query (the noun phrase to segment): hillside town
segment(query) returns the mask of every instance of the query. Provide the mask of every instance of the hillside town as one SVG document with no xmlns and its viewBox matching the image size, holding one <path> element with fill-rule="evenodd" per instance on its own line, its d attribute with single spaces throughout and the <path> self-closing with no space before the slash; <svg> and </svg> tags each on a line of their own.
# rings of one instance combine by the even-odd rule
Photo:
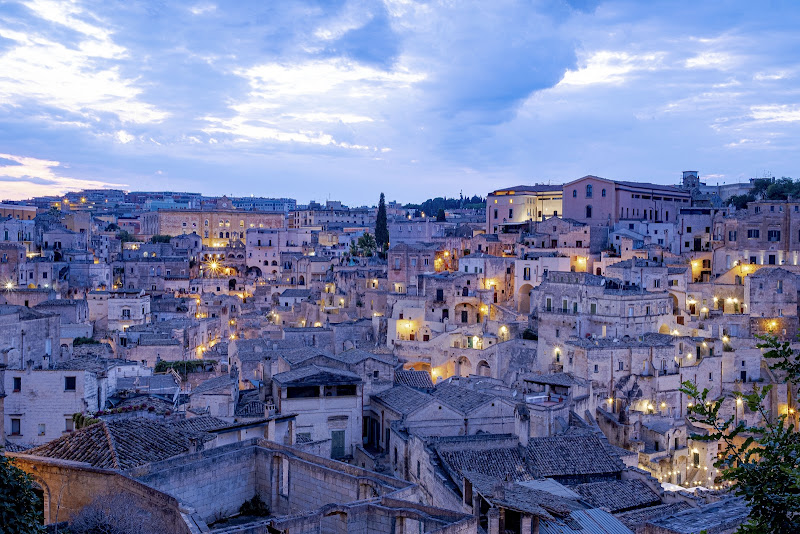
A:
<svg viewBox="0 0 800 534">
<path fill-rule="evenodd" d="M 454 199 L 435 212 L 378 198 L 375 206 L 349 207 L 345 200 L 303 204 L 294 199 L 95 189 L 0 203 L 0 444 L 5 455 L 32 478 L 45 525 L 67 525 L 97 499 L 122 494 L 127 509 L 144 514 L 165 533 L 555 533 L 718 534 L 736 531 L 751 511 L 715 466 L 725 444 L 701 438 L 713 430 L 689 418 L 693 400 L 682 388 L 689 381 L 721 403 L 720 417 L 753 425 L 782 416 L 798 427 L 797 388 L 766 364 L 759 335 L 795 343 L 800 332 L 800 197 L 765 195 L 774 177 L 711 187 L 694 171 L 685 171 L 670 185 L 587 176 L 565 183 L 519 185 Z M 760 411 L 740 399 L 756 386 L 772 385 Z"/>
</svg>

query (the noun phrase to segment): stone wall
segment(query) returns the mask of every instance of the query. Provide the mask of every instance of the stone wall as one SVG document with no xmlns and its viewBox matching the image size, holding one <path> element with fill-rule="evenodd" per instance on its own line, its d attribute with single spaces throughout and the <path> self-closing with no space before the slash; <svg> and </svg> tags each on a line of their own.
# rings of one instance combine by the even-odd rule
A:
<svg viewBox="0 0 800 534">
<path fill-rule="evenodd" d="M 174 534 L 189 534 L 189 530 L 179 512 L 179 503 L 175 498 L 154 489 L 115 471 L 96 468 L 77 462 L 7 453 L 13 460 L 16 466 L 28 473 L 41 488 L 44 494 L 45 524 L 68 520 L 97 497 L 122 493 L 129 497 L 132 505 L 138 505 L 152 514 L 164 524 Z"/>
</svg>

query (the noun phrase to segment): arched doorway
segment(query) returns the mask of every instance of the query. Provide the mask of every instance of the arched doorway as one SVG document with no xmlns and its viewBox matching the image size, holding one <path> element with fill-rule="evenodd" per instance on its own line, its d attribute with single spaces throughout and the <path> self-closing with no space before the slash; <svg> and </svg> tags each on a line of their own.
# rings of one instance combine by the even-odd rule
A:
<svg viewBox="0 0 800 534">
<path fill-rule="evenodd" d="M 491 375 L 491 369 L 489 365 L 485 360 L 481 360 L 478 364 L 477 369 L 477 373 L 479 376 L 490 377 Z"/>
<path fill-rule="evenodd" d="M 518 295 L 518 312 L 526 314 L 530 314 L 530 295 L 533 288 L 531 284 L 524 284 L 519 288 Z"/>
<path fill-rule="evenodd" d="M 231 279 L 230 279 L 228 283 L 229 291 L 235 291 L 237 282 L 235 278 Z"/>
<path fill-rule="evenodd" d="M 462 356 L 457 359 L 456 364 L 456 373 L 458 376 L 465 377 L 469 376 L 472 372 L 472 365 L 468 358 L 464 356 Z"/>
</svg>

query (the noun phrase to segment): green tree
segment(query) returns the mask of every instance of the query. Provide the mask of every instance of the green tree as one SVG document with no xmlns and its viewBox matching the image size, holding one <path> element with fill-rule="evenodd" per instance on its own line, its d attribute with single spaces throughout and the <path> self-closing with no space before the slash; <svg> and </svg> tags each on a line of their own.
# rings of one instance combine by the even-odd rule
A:
<svg viewBox="0 0 800 534">
<path fill-rule="evenodd" d="M 738 210 L 747 208 L 749 202 L 754 202 L 755 198 L 753 194 L 746 194 L 742 195 L 734 195 L 728 198 L 726 202 L 728 206 L 734 206 Z"/>
<path fill-rule="evenodd" d="M 688 396 L 693 404 L 690 410 L 690 420 L 708 427 L 708 435 L 693 435 L 692 439 L 720 443 L 720 453 L 714 465 L 720 470 L 722 480 L 730 482 L 735 493 L 745 499 L 751 507 L 749 521 L 738 530 L 742 533 L 763 533 L 786 534 L 800 532 L 800 458 L 800 435 L 787 413 L 774 418 L 764 403 L 772 389 L 772 384 L 761 387 L 753 385 L 752 392 L 736 393 L 734 398 L 709 399 L 709 389 L 699 390 L 694 382 L 683 382 L 681 391 Z M 778 375 L 783 375 L 794 389 L 800 382 L 800 352 L 795 353 L 788 342 L 780 342 L 774 335 L 757 336 L 763 341 L 756 346 L 764 350 L 764 357 L 775 362 L 767 364 Z M 719 414 L 725 400 L 736 403 L 741 401 L 752 412 L 759 416 L 761 422 L 751 425 L 737 418 L 736 414 L 726 418 Z"/>
<path fill-rule="evenodd" d="M 117 235 L 117 237 L 122 243 L 131 242 L 136 242 L 137 240 L 132 234 L 125 230 L 121 230 Z"/>
<path fill-rule="evenodd" d="M 382 253 L 386 251 L 389 245 L 389 235 L 384 193 L 381 192 L 376 220 L 375 235 L 375 240 L 381 252 Z"/>
<path fill-rule="evenodd" d="M 6 533 L 36 534 L 46 532 L 42 525 L 43 519 L 39 510 L 41 505 L 39 497 L 34 493 L 31 479 L 29 475 L 17 467 L 5 455 L 0 455 L 0 524 Z"/>
<path fill-rule="evenodd" d="M 446 216 L 444 208 L 440 208 L 437 213 L 436 220 L 438 222 L 445 222 L 446 220 Z"/>
<path fill-rule="evenodd" d="M 151 243 L 170 243 L 172 236 L 168 235 L 164 235 L 156 234 L 158 235 L 153 235 L 151 238 Z"/>
<path fill-rule="evenodd" d="M 375 237 L 367 232 L 365 232 L 358 240 L 357 246 L 359 250 L 361 255 L 366 256 L 372 256 L 377 248 L 377 245 Z"/>
</svg>

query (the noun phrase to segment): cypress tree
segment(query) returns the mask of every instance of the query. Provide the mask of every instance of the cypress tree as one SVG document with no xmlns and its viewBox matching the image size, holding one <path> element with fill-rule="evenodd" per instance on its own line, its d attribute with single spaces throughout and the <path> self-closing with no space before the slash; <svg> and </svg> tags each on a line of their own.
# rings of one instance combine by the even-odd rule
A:
<svg viewBox="0 0 800 534">
<path fill-rule="evenodd" d="M 388 249 L 389 243 L 389 235 L 384 193 L 381 192 L 376 220 L 375 235 L 375 239 L 380 250 L 384 252 Z"/>
</svg>

